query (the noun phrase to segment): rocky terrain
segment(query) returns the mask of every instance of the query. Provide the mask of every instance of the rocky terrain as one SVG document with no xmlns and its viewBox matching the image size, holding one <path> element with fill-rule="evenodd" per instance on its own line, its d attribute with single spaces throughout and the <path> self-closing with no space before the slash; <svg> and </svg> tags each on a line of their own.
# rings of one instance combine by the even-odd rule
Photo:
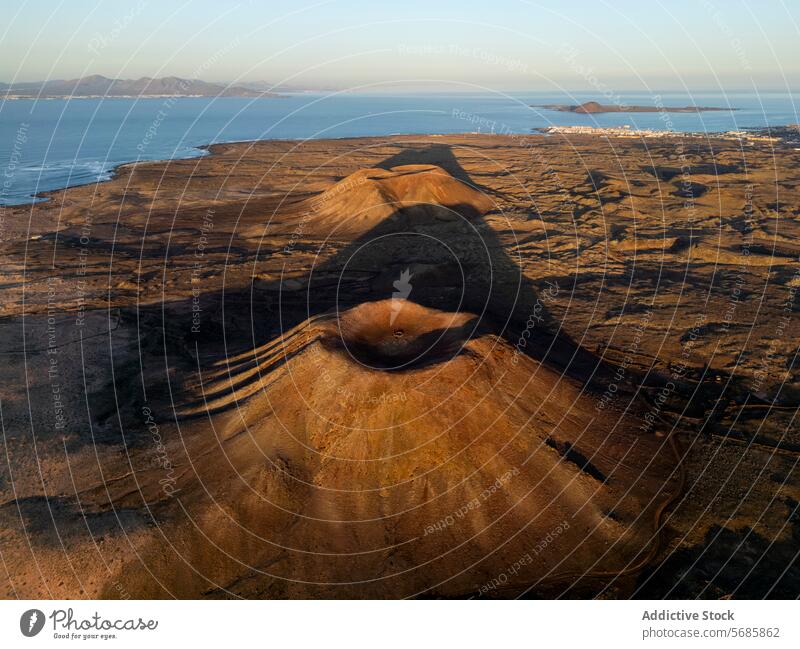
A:
<svg viewBox="0 0 800 649">
<path fill-rule="evenodd" d="M 207 158 L 123 166 L 113 181 L 52 193 L 47 202 L 3 210 L 0 396 L 4 465 L 0 473 L 0 594 L 5 597 L 796 597 L 800 591 L 798 458 L 800 229 L 800 153 L 779 143 L 687 138 L 624 140 L 577 135 L 488 136 L 465 135 L 244 143 L 213 146 Z"/>
</svg>

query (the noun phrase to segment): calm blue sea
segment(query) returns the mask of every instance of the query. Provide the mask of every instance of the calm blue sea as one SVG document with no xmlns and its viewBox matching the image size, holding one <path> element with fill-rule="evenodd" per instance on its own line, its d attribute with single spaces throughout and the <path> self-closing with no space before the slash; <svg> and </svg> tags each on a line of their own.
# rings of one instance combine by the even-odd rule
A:
<svg viewBox="0 0 800 649">
<path fill-rule="evenodd" d="M 315 94 L 305 93 L 276 98 L 230 98 L 30 100 L 0 101 L 0 204 L 24 204 L 40 192 L 108 179 L 115 165 L 134 161 L 182 158 L 203 155 L 198 146 L 213 143 L 261 139 L 335 138 L 373 135 L 484 132 L 529 133 L 534 128 L 557 125 L 617 126 L 627 124 L 634 128 L 667 129 L 667 125 L 658 113 L 578 115 L 534 108 L 530 104 L 578 103 L 604 99 L 593 92 L 568 96 L 539 93 L 517 94 L 513 96 L 465 94 Z M 711 132 L 799 123 L 800 95 L 733 93 L 722 94 L 696 94 L 661 93 L 661 104 L 736 107 L 738 111 L 671 115 L 673 130 Z M 654 105 L 653 95 L 622 94 L 619 99 L 630 105 Z"/>
</svg>

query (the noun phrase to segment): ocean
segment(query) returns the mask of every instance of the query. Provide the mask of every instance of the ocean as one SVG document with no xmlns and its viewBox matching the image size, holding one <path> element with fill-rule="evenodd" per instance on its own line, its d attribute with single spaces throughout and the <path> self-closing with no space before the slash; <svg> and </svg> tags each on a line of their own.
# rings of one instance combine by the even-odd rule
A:
<svg viewBox="0 0 800 649">
<path fill-rule="evenodd" d="M 276 98 L 158 98 L 136 99 L 0 100 L 0 205 L 30 204 L 38 193 L 109 179 L 117 165 L 129 162 L 193 157 L 206 154 L 199 146 L 213 143 L 267 139 L 333 138 L 403 134 L 447 134 L 469 132 L 530 133 L 532 129 L 556 125 L 628 126 L 632 128 L 702 132 L 718 132 L 798 123 L 799 95 L 783 93 L 660 93 L 660 103 L 665 106 L 697 106 L 736 107 L 738 111 L 669 114 L 669 124 L 660 113 L 579 115 L 531 107 L 544 104 L 575 104 L 591 100 L 614 103 L 589 91 L 566 96 L 549 93 L 483 94 L 374 94 L 298 93 Z M 654 95 L 630 93 L 613 98 L 628 105 L 655 105 Z"/>
</svg>

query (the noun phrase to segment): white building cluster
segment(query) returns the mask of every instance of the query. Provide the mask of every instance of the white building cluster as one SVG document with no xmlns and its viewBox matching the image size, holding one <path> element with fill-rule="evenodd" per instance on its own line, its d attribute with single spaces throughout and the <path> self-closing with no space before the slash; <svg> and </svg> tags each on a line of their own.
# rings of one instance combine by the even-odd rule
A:
<svg viewBox="0 0 800 649">
<path fill-rule="evenodd" d="M 767 142 L 776 142 L 779 138 L 743 131 L 731 131 L 719 133 L 686 132 L 645 129 L 634 129 L 627 125 L 619 127 L 565 126 L 551 126 L 540 130 L 548 134 L 579 135 L 588 135 L 621 138 L 707 138 L 712 137 L 730 140 L 738 140 L 752 142 L 758 141 Z"/>
</svg>

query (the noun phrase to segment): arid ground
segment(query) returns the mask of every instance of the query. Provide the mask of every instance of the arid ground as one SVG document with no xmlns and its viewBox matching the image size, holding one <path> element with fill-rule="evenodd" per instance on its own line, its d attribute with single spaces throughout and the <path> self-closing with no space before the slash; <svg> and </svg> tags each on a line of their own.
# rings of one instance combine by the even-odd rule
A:
<svg viewBox="0 0 800 649">
<path fill-rule="evenodd" d="M 0 406 L 3 464 L 0 473 L 0 596 L 10 598 L 289 597 L 506 597 L 705 598 L 796 597 L 800 592 L 800 484 L 798 480 L 800 381 L 800 151 L 787 144 L 704 138 L 632 138 L 460 135 L 246 143 L 213 146 L 206 158 L 122 167 L 113 181 L 53 193 L 46 202 L 4 210 L 0 231 L 3 299 L 0 303 Z"/>
</svg>

